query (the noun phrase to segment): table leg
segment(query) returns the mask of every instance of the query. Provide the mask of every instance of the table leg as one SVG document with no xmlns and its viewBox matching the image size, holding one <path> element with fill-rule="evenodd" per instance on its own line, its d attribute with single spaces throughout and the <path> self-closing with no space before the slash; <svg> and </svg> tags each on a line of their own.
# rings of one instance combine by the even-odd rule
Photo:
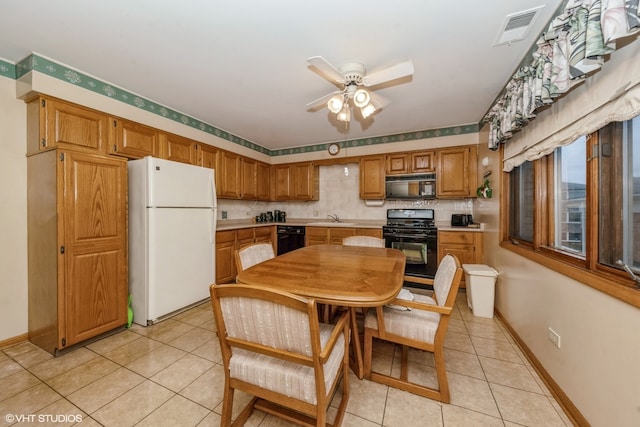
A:
<svg viewBox="0 0 640 427">
<path fill-rule="evenodd" d="M 352 369 L 359 379 L 363 379 L 364 374 L 363 357 L 362 349 L 356 315 L 356 308 L 352 307 L 348 307 L 351 324 L 351 341 L 352 348 L 354 353 L 350 359 L 350 365 Z"/>
</svg>

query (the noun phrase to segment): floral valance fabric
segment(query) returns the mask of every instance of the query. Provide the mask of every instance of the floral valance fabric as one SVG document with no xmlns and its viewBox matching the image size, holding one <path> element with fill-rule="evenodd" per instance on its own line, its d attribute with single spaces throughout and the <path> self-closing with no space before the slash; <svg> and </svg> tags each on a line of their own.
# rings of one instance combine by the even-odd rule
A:
<svg viewBox="0 0 640 427">
<path fill-rule="evenodd" d="M 513 132 L 519 130 L 535 117 L 537 112 L 552 103 L 603 65 L 605 56 L 616 50 L 616 40 L 640 31 L 640 17 L 638 13 L 639 0 L 569 0 L 566 5 L 564 11 L 551 21 L 547 30 L 538 40 L 531 64 L 520 67 L 506 86 L 504 92 L 485 116 L 484 121 L 489 124 L 489 148 L 495 150 L 512 136 Z"/>
</svg>

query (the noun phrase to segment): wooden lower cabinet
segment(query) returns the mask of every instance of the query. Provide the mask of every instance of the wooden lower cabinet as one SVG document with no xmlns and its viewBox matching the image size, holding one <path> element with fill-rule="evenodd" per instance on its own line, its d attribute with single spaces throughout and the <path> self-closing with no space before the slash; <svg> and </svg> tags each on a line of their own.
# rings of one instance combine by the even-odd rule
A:
<svg viewBox="0 0 640 427">
<path fill-rule="evenodd" d="M 73 345 L 126 325 L 127 321 L 128 270 L 126 205 L 127 185 L 127 167 L 125 158 L 65 150 L 52 150 L 27 157 L 28 212 L 28 288 L 29 340 L 49 352 L 55 354 Z"/>
<path fill-rule="evenodd" d="M 263 226 L 261 227 L 252 227 L 220 231 L 216 232 L 216 283 L 230 283 L 235 281 L 237 274 L 234 257 L 234 251 L 249 244 L 260 242 L 271 242 L 274 247 L 274 254 L 276 250 L 274 242 L 275 236 L 275 226 Z"/>
<path fill-rule="evenodd" d="M 317 227 L 306 227 L 305 238 L 305 246 L 308 246 L 320 244 L 342 244 L 342 238 L 357 235 L 382 238 L 382 229 L 378 228 L 363 228 L 341 227 Z"/>
<path fill-rule="evenodd" d="M 438 231 L 438 263 L 448 253 L 455 255 L 459 260 L 461 264 L 482 264 L 482 254 L 483 236 L 482 232 L 448 231 Z M 460 285 L 464 287 L 464 275 Z"/>
<path fill-rule="evenodd" d="M 227 231 L 218 231 L 216 234 L 216 250 L 215 254 L 216 258 L 216 283 L 227 283 L 235 281 L 234 249 L 235 251 L 236 231 L 234 230 L 229 230 Z"/>
<path fill-rule="evenodd" d="M 269 242 L 273 244 L 276 240 L 275 234 L 275 227 L 270 226 L 268 227 L 258 227 L 254 228 L 255 241 L 256 243 L 260 242 L 264 243 Z M 274 253 L 276 248 L 274 244 Z"/>
</svg>

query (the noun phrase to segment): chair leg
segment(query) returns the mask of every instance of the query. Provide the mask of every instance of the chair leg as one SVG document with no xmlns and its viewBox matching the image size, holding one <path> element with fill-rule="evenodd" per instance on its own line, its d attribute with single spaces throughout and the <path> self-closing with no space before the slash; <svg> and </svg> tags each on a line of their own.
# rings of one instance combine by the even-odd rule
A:
<svg viewBox="0 0 640 427">
<path fill-rule="evenodd" d="M 450 403 L 450 395 L 447 375 L 444 357 L 444 349 L 440 346 L 434 350 L 434 354 L 435 364 L 436 370 L 441 402 L 446 403 Z"/>
<path fill-rule="evenodd" d="M 364 339 L 364 361 L 363 363 L 364 377 L 370 380 L 372 371 L 372 347 L 373 337 L 370 332 L 367 328 L 365 328 Z"/>
<path fill-rule="evenodd" d="M 409 349 L 407 345 L 402 345 L 401 352 L 401 372 L 400 376 L 401 380 L 406 381 L 408 381 L 408 357 Z"/>
<path fill-rule="evenodd" d="M 223 397 L 223 404 L 221 418 L 221 427 L 226 427 L 231 426 L 231 420 L 232 414 L 234 393 L 234 389 L 227 384 L 225 386 Z"/>
</svg>

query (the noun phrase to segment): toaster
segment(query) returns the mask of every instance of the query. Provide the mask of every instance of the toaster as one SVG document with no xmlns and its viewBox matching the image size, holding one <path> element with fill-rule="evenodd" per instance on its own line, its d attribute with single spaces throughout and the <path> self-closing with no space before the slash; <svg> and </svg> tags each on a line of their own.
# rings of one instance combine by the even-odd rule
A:
<svg viewBox="0 0 640 427">
<path fill-rule="evenodd" d="M 473 224 L 473 219 L 472 215 L 466 214 L 452 214 L 451 219 L 451 226 L 460 226 L 464 227 Z"/>
</svg>

